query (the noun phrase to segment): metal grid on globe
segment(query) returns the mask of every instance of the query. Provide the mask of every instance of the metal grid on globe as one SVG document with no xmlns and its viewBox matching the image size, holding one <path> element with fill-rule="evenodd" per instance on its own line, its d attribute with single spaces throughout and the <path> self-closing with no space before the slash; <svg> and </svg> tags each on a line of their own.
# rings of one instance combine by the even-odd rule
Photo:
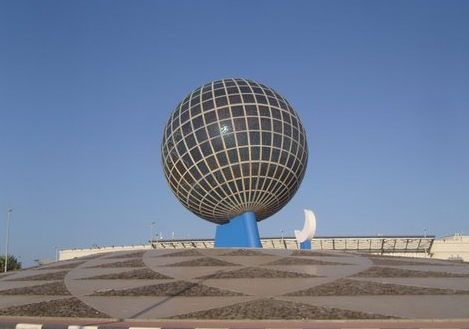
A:
<svg viewBox="0 0 469 329">
<path fill-rule="evenodd" d="M 230 218 L 248 211 L 254 212 L 258 221 L 267 218 L 282 208 L 294 195 L 303 179 L 308 157 L 306 135 L 302 124 L 296 112 L 285 98 L 269 87 L 251 80 L 243 79 L 225 79 L 208 83 L 192 91 L 174 110 L 165 128 L 162 146 L 162 159 L 165 175 L 173 192 L 187 209 L 205 219 L 218 224 L 226 223 Z"/>
</svg>

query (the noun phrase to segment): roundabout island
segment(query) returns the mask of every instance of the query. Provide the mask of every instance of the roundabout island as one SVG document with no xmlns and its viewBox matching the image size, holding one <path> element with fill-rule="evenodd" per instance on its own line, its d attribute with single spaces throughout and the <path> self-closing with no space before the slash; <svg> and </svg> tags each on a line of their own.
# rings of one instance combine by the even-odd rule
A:
<svg viewBox="0 0 469 329">
<path fill-rule="evenodd" d="M 140 321 L 158 321 L 168 327 L 183 323 L 188 327 L 201 321 L 208 327 L 215 325 L 212 321 L 228 321 L 233 328 L 240 321 L 288 321 L 289 327 L 309 327 L 324 322 L 333 329 L 335 321 L 358 321 L 401 324 L 418 318 L 426 328 L 438 321 L 451 321 L 454 329 L 456 322 L 469 318 L 469 264 L 437 260 L 389 257 L 347 252 L 228 248 L 209 249 L 153 250 L 99 254 L 24 270 L 0 276 L 0 322 L 25 322 L 29 319 L 56 322 L 67 318 L 68 324 L 85 318 L 87 323 L 113 323 L 131 320 L 134 327 Z M 346 322 L 341 323 L 341 327 L 347 327 Z"/>
</svg>

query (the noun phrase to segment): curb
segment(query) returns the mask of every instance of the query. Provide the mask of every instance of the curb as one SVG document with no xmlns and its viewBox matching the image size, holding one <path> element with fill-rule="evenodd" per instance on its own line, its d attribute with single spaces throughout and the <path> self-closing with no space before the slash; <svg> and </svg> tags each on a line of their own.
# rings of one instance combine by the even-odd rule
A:
<svg viewBox="0 0 469 329">
<path fill-rule="evenodd" d="M 79 325 L 64 325 L 44 324 L 22 323 L 0 323 L 0 329 L 166 329 L 163 327 L 145 327 L 113 326 L 103 325 L 99 326 Z M 227 328 L 211 328 L 214 329 L 229 329 Z M 203 329 L 201 328 L 186 328 L 189 329 Z"/>
<path fill-rule="evenodd" d="M 127 326 L 103 325 L 96 326 L 84 325 L 71 325 L 49 324 L 22 323 L 4 323 L 0 322 L 0 329 L 168 329 L 172 327 L 149 327 Z M 206 329 L 208 328 L 190 327 L 183 327 L 186 329 Z M 215 328 L 211 327 L 211 329 L 230 329 L 228 328 Z"/>
<path fill-rule="evenodd" d="M 248 326 L 232 323 L 228 326 L 211 326 L 209 321 L 204 327 L 196 326 L 191 326 L 188 322 L 187 326 L 179 324 L 176 326 L 169 325 L 161 326 L 130 326 L 123 323 L 121 327 L 117 322 L 97 325 L 84 325 L 48 324 L 28 323 L 2 322 L 0 319 L 0 329 L 177 329 L 238 329 L 245 328 L 254 329 L 295 328 L 310 328 L 333 329 L 426 329 L 469 329 L 469 321 L 463 320 L 430 321 L 414 320 L 410 320 L 403 322 L 392 322 L 368 323 L 344 322 L 339 323 L 332 321 L 329 323 L 305 323 L 299 326 L 288 324 L 288 321 L 281 323 L 265 325 L 253 324 Z"/>
</svg>

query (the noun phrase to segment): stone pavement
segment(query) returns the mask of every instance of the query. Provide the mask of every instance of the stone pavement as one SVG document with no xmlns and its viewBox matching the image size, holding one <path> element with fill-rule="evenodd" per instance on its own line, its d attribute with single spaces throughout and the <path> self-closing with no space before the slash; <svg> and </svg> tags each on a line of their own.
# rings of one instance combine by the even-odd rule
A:
<svg viewBox="0 0 469 329">
<path fill-rule="evenodd" d="M 346 328 L 358 327 L 375 328 L 469 328 L 469 264 L 425 259 L 394 258 L 350 253 L 268 249 L 203 249 L 163 250 L 133 252 L 107 253 L 88 258 L 82 258 L 24 270 L 0 276 L 0 329 L 16 327 L 20 323 L 52 324 L 65 326 L 103 323 L 109 326 L 132 327 L 138 326 L 195 328 L 201 326 L 231 328 L 237 327 Z"/>
</svg>

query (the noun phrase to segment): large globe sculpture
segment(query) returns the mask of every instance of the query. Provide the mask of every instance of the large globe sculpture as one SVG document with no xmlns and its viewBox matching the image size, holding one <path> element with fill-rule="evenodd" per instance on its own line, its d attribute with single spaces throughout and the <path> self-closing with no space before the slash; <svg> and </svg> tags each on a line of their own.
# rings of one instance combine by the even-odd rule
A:
<svg viewBox="0 0 469 329">
<path fill-rule="evenodd" d="M 254 213 L 257 221 L 261 221 L 280 210 L 292 198 L 299 187 L 304 176 L 308 157 L 306 134 L 298 115 L 287 100 L 271 88 L 255 81 L 244 79 L 224 79 L 208 83 L 194 90 L 176 107 L 164 129 L 164 135 L 161 147 L 162 161 L 165 175 L 174 194 L 187 209 L 204 219 L 217 224 L 225 224 L 232 218 L 247 212 Z"/>
</svg>

